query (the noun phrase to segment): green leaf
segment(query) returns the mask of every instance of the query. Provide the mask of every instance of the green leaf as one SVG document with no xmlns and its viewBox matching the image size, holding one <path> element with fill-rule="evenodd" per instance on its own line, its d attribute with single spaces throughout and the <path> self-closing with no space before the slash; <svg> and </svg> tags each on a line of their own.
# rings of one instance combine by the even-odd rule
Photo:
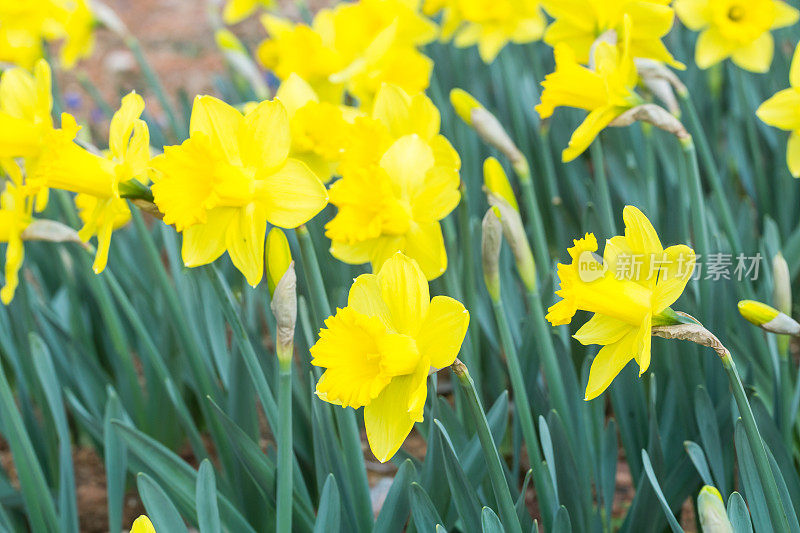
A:
<svg viewBox="0 0 800 533">
<path fill-rule="evenodd" d="M 727 508 L 727 514 L 733 528 L 734 533 L 753 533 L 753 529 L 749 512 L 747 506 L 739 492 L 733 492 L 728 499 Z"/>
<path fill-rule="evenodd" d="M 741 488 L 755 524 L 771 524 L 764 494 L 760 481 L 751 449 L 742 424 L 741 419 L 736 421 L 735 442 L 741 482 Z"/>
<path fill-rule="evenodd" d="M 715 483 L 706 483 L 717 487 L 723 495 L 727 493 L 727 486 L 723 458 L 723 454 L 714 452 L 721 449 L 720 435 L 716 413 L 709 395 L 704 387 L 698 387 L 695 393 L 695 418 L 700 432 L 703 449 L 709 451 L 708 459 L 710 470 L 713 474 Z"/>
<path fill-rule="evenodd" d="M 696 443 L 692 441 L 685 441 L 684 444 L 686 451 L 702 479 L 704 484 L 714 486 L 714 482 L 711 476 L 703 449 Z"/>
<path fill-rule="evenodd" d="M 122 528 L 125 485 L 127 470 L 127 448 L 118 433 L 113 427 L 111 421 L 115 419 L 120 420 L 129 420 L 114 389 L 109 386 L 107 393 L 108 398 L 103 421 L 103 432 L 104 462 L 106 470 L 108 508 L 109 516 L 109 531 L 115 531 Z"/>
<path fill-rule="evenodd" d="M 483 533 L 506 533 L 499 518 L 493 510 L 488 507 L 483 507 L 481 513 L 481 524 Z"/>
<path fill-rule="evenodd" d="M 200 533 L 220 533 L 221 529 L 217 497 L 217 491 L 214 470 L 213 466 L 208 459 L 204 459 L 201 464 L 198 473 L 196 487 L 196 501 L 198 524 Z"/>
<path fill-rule="evenodd" d="M 566 507 L 561 505 L 555 515 L 552 533 L 572 533 L 572 526 L 570 516 L 568 511 Z"/>
<path fill-rule="evenodd" d="M 186 526 L 177 509 L 170 499 L 157 482 L 145 474 L 140 473 L 137 478 L 137 484 L 140 496 L 150 519 L 156 531 L 163 531 L 173 533 L 188 533 Z"/>
<path fill-rule="evenodd" d="M 334 474 L 329 474 L 326 479 L 320 498 L 320 500 L 316 523 L 314 527 L 314 533 L 338 533 L 341 529 L 340 495 Z"/>
<path fill-rule="evenodd" d="M 667 518 L 669 524 L 674 533 L 683 533 L 683 530 L 672 512 L 664 496 L 660 486 L 653 470 L 653 468 L 646 450 L 642 450 L 642 459 L 644 470 L 657 496 L 659 502 Z"/>
<path fill-rule="evenodd" d="M 429 496 L 423 487 L 415 482 L 410 483 L 410 496 L 412 517 L 417 530 L 421 532 L 428 531 L 437 524 L 442 524 L 443 521 L 436 510 Z"/>
<path fill-rule="evenodd" d="M 405 460 L 399 468 L 395 475 L 394 480 L 374 525 L 373 533 L 384 533 L 396 531 L 402 531 L 407 520 L 410 509 L 410 485 L 417 481 L 417 472 L 410 460 Z"/>
<path fill-rule="evenodd" d="M 480 505 L 477 495 L 467 479 L 451 443 L 447 431 L 438 420 L 433 419 L 435 426 L 438 430 L 438 437 L 442 448 L 447 480 L 450 487 L 450 493 L 462 524 L 462 529 L 467 532 L 478 531 L 478 524 L 480 520 Z"/>
</svg>

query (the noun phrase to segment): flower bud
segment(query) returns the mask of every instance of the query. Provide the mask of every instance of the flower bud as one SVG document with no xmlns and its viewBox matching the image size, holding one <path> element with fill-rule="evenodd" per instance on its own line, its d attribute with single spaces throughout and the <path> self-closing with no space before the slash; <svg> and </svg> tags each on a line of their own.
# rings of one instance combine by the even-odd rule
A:
<svg viewBox="0 0 800 533">
<path fill-rule="evenodd" d="M 487 196 L 490 205 L 499 210 L 503 233 L 513 253 L 519 274 L 527 290 L 536 291 L 536 266 L 520 214 L 514 209 L 502 198 L 490 192 Z"/>
<path fill-rule="evenodd" d="M 634 60 L 640 79 L 653 95 L 660 99 L 667 107 L 670 113 L 677 117 L 680 117 L 680 108 L 675 94 L 681 94 L 686 93 L 687 89 L 674 72 L 661 63 L 650 59 L 636 58 Z"/>
<path fill-rule="evenodd" d="M 290 262 L 289 266 L 278 282 L 270 306 L 277 323 L 276 340 L 276 350 L 281 366 L 290 364 L 293 352 L 293 343 L 297 312 L 296 283 L 296 276 L 294 266 L 294 262 Z"/>
<path fill-rule="evenodd" d="M 98 21 L 117 35 L 124 38 L 129 35 L 129 31 L 124 23 L 116 13 L 116 12 L 104 3 L 97 1 L 93 1 L 91 5 L 92 12 L 94 16 Z"/>
<path fill-rule="evenodd" d="M 269 291 L 271 296 L 274 294 L 277 285 L 280 280 L 289 267 L 292 261 L 291 253 L 287 239 L 283 231 L 278 228 L 272 228 L 268 234 L 266 241 L 266 251 L 267 277 Z"/>
<path fill-rule="evenodd" d="M 669 113 L 666 109 L 654 104 L 642 104 L 631 109 L 623 113 L 614 119 L 609 126 L 618 127 L 628 126 L 637 121 L 641 121 L 650 124 L 676 136 L 681 141 L 692 138 L 683 125 L 674 115 Z"/>
<path fill-rule="evenodd" d="M 502 241 L 502 226 L 500 220 L 500 212 L 497 208 L 493 207 L 487 210 L 482 222 L 482 263 L 485 285 L 493 301 L 498 301 L 500 297 L 499 257 Z"/>
<path fill-rule="evenodd" d="M 718 490 L 713 486 L 705 485 L 701 490 L 698 496 L 697 504 L 700 523 L 704 533 L 733 533 L 732 526 L 728 518 L 722 497 Z"/>
<path fill-rule="evenodd" d="M 751 323 L 769 332 L 778 334 L 791 335 L 800 335 L 800 324 L 789 316 L 779 310 L 760 302 L 751 300 L 743 300 L 738 303 L 738 308 L 742 316 Z"/>
<path fill-rule="evenodd" d="M 791 314 L 792 301 L 791 284 L 791 278 L 788 265 L 785 259 L 779 251 L 773 259 L 772 263 L 773 271 L 773 303 L 778 310 L 788 315 Z"/>
<path fill-rule="evenodd" d="M 502 198 L 517 211 L 519 211 L 519 205 L 507 176 L 500 162 L 495 157 L 490 157 L 485 160 L 483 168 L 484 172 L 484 183 L 487 190 L 492 193 Z"/>
<path fill-rule="evenodd" d="M 450 96 L 451 102 L 456 112 L 466 124 L 470 125 L 484 142 L 494 147 L 510 160 L 515 169 L 527 169 L 527 162 L 525 158 L 496 117 L 467 92 L 457 88 L 452 90 Z"/>
</svg>

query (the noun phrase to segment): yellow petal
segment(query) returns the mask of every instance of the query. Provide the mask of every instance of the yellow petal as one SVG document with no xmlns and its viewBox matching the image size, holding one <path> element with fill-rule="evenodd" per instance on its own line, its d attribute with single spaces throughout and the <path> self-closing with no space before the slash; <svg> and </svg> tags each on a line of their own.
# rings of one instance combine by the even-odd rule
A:
<svg viewBox="0 0 800 533">
<path fill-rule="evenodd" d="M 591 365 L 589 377 L 585 394 L 585 400 L 592 400 L 604 392 L 619 373 L 634 357 L 638 331 L 633 330 L 614 343 L 603 347 L 598 353 Z"/>
<path fill-rule="evenodd" d="M 402 249 L 405 254 L 416 261 L 427 279 L 434 280 L 446 271 L 448 262 L 440 222 L 435 222 L 421 224 L 414 224 L 405 236 L 405 243 Z"/>
<path fill-rule="evenodd" d="M 423 320 L 429 311 L 430 300 L 428 283 L 416 261 L 399 252 L 391 256 L 382 266 L 377 274 L 382 296 L 391 316 L 391 322 L 397 332 L 414 337 L 416 337 Z"/>
<path fill-rule="evenodd" d="M 223 11 L 223 20 L 225 24 L 232 25 L 242 21 L 255 11 L 259 0 L 228 0 Z"/>
<path fill-rule="evenodd" d="M 642 254 L 647 255 L 660 254 L 664 251 L 656 232 L 649 220 L 639 209 L 634 206 L 628 205 L 623 209 L 623 218 L 625 225 L 625 237 L 629 247 L 636 254 Z"/>
<path fill-rule="evenodd" d="M 208 211 L 207 221 L 189 226 L 182 232 L 183 238 L 181 253 L 184 264 L 188 267 L 195 267 L 211 263 L 221 256 L 225 250 L 225 236 L 236 215 L 237 208 L 219 207 Z"/>
<path fill-rule="evenodd" d="M 285 108 L 280 101 L 275 100 L 271 101 L 263 101 L 245 115 L 238 132 L 238 137 L 241 148 L 241 159 L 245 166 L 250 166 L 264 170 L 277 168 L 284 164 L 288 156 L 291 145 L 291 134 L 289 118 Z"/>
<path fill-rule="evenodd" d="M 603 129 L 612 121 L 624 111 L 624 109 L 613 107 L 603 107 L 590 112 L 581 124 L 573 133 L 570 139 L 568 147 L 562 153 L 562 158 L 563 162 L 568 162 L 573 160 L 585 151 Z"/>
<path fill-rule="evenodd" d="M 362 274 L 355 279 L 349 291 L 347 306 L 366 316 L 378 317 L 388 330 L 393 330 L 392 319 L 391 314 L 388 307 L 382 298 L 382 293 L 377 274 Z"/>
<path fill-rule="evenodd" d="M 699 35 L 696 45 L 695 54 L 695 61 L 698 67 L 702 69 L 706 69 L 730 56 L 735 48 L 734 44 L 725 39 L 718 29 L 714 28 L 708 28 Z"/>
<path fill-rule="evenodd" d="M 418 93 L 411 98 L 408 116 L 409 123 L 408 127 L 409 129 L 408 133 L 417 133 L 423 140 L 430 141 L 439 133 L 441 120 L 439 110 L 427 96 L 423 93 Z"/>
<path fill-rule="evenodd" d="M 771 25 L 771 29 L 781 28 L 794 25 L 800 18 L 800 12 L 786 2 L 779 0 L 774 1 L 775 16 L 773 24 Z"/>
<path fill-rule="evenodd" d="M 621 320 L 601 314 L 594 314 L 592 318 L 587 322 L 575 333 L 574 338 L 584 345 L 596 344 L 605 345 L 613 344 L 618 341 L 627 333 L 633 329 L 631 325 Z"/>
<path fill-rule="evenodd" d="M 211 96 L 196 96 L 193 105 L 190 122 L 190 136 L 200 133 L 205 134 L 209 139 L 212 145 L 220 148 L 230 163 L 238 165 L 241 161 L 237 139 L 242 117 L 240 112 L 223 101 Z"/>
<path fill-rule="evenodd" d="M 765 32 L 750 44 L 744 47 L 736 49 L 732 54 L 732 59 L 734 63 L 744 69 L 754 72 L 763 73 L 768 71 L 773 59 L 774 49 L 774 38 L 770 32 Z"/>
<path fill-rule="evenodd" d="M 766 101 L 757 109 L 756 114 L 762 121 L 771 126 L 790 131 L 800 129 L 800 91 L 796 88 L 781 90 Z"/>
<path fill-rule="evenodd" d="M 349 264 L 362 264 L 370 262 L 370 252 L 374 239 L 355 243 L 349 243 L 342 241 L 331 241 L 330 253 L 337 259 Z"/>
<path fill-rule="evenodd" d="M 651 314 L 647 316 L 638 331 L 634 345 L 635 353 L 635 359 L 640 368 L 639 371 L 639 376 L 643 375 L 645 371 L 649 368 L 651 357 L 652 327 L 651 329 L 652 318 Z"/>
<path fill-rule="evenodd" d="M 437 369 L 441 369 L 452 364 L 457 356 L 463 342 L 469 323 L 470 315 L 461 302 L 446 296 L 435 296 L 431 301 L 428 313 L 424 320 L 417 337 L 417 345 L 423 357 L 428 358 L 431 366 Z"/>
<path fill-rule="evenodd" d="M 110 123 L 109 144 L 109 148 L 113 155 L 119 158 L 123 158 L 127 151 L 127 146 L 130 140 L 136 122 L 140 117 L 145 107 L 144 99 L 133 91 L 122 98 L 121 107 L 113 116 Z"/>
<path fill-rule="evenodd" d="M 795 50 L 792 61 L 790 69 L 790 83 L 792 87 L 800 88 L 800 45 L 799 43 Z"/>
<path fill-rule="evenodd" d="M 379 271 L 382 266 L 395 254 L 404 249 L 405 241 L 405 236 L 384 235 L 370 241 L 368 250 L 369 258 L 373 272 Z"/>
<path fill-rule="evenodd" d="M 709 24 L 709 0 L 677 0 L 674 5 L 675 11 L 683 24 L 693 31 L 698 31 Z"/>
<path fill-rule="evenodd" d="M 251 286 L 255 287 L 262 280 L 264 269 L 264 251 L 267 221 L 263 208 L 259 207 L 255 204 L 250 204 L 244 208 L 240 208 L 228 228 L 226 235 L 226 247 L 233 263 L 244 275 Z"/>
<path fill-rule="evenodd" d="M 478 46 L 479 54 L 484 63 L 488 64 L 492 63 L 502 49 L 509 41 L 508 37 L 503 31 L 495 31 L 483 32 L 483 33 L 478 41 Z"/>
<path fill-rule="evenodd" d="M 380 165 L 387 173 L 401 194 L 407 197 L 423 184 L 425 176 L 429 169 L 433 167 L 435 160 L 431 147 L 415 134 L 402 136 L 387 150 L 381 159 Z"/>
<path fill-rule="evenodd" d="M 276 172 L 259 179 L 263 184 L 264 193 L 261 199 L 266 209 L 266 217 L 271 224 L 285 228 L 294 228 L 305 223 L 312 218 L 324 208 L 328 200 L 327 191 L 318 177 L 312 173 L 305 164 L 293 159 L 288 159 L 284 165 Z"/>
<path fill-rule="evenodd" d="M 663 264 L 658 273 L 658 280 L 653 293 L 653 311 L 656 315 L 675 302 L 679 298 L 690 278 L 695 266 L 695 252 L 686 245 L 675 245 L 669 247 L 664 251 Z"/>
<path fill-rule="evenodd" d="M 389 130 L 393 138 L 397 138 L 410 133 L 409 128 L 409 108 L 411 104 L 411 99 L 402 89 L 394 85 L 383 84 L 376 95 L 373 107 L 372 117 L 382 122 Z"/>
<path fill-rule="evenodd" d="M 519 211 L 517 200 L 504 169 L 498 160 L 493 157 L 489 157 L 484 162 L 483 169 L 485 186 L 492 193 L 501 197 L 516 210 Z"/>
<path fill-rule="evenodd" d="M 800 177 L 800 132 L 794 131 L 790 135 L 787 147 L 787 163 L 791 173 L 795 178 Z"/>
<path fill-rule="evenodd" d="M 319 98 L 311 86 L 297 74 L 292 73 L 287 79 L 283 81 L 277 91 L 275 96 L 285 107 L 287 112 L 291 116 L 298 110 L 310 102 L 318 102 Z"/>
<path fill-rule="evenodd" d="M 364 410 L 364 417 L 368 441 L 372 452 L 380 462 L 386 462 L 396 453 L 410 432 L 416 421 L 422 421 L 422 416 L 426 392 L 426 383 L 428 367 L 421 362 L 416 372 L 410 375 L 393 378 L 380 394 L 367 405 Z"/>
<path fill-rule="evenodd" d="M 436 166 L 428 171 L 424 182 L 412 201 L 412 210 L 414 219 L 420 224 L 433 222 L 437 222 L 443 219 L 453 211 L 461 199 L 461 195 L 458 188 L 460 183 L 459 173 L 451 168 Z"/>
</svg>

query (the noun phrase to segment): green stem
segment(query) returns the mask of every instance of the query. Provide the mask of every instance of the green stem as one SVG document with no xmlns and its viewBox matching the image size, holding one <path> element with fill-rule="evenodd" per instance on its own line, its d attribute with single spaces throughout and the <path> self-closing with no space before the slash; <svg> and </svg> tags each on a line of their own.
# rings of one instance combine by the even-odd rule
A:
<svg viewBox="0 0 800 533">
<path fill-rule="evenodd" d="M 355 481 L 353 489 L 357 516 L 361 530 L 368 531 L 372 529 L 373 521 L 373 516 L 365 465 L 362 453 L 360 434 L 354 411 L 350 409 L 338 409 L 333 409 L 339 430 L 344 452 L 344 458 L 347 469 Z M 300 249 L 304 273 L 310 295 L 312 311 L 320 322 L 331 315 L 331 310 L 311 237 L 307 228 L 303 225 L 295 229 Z"/>
<path fill-rule="evenodd" d="M 605 168 L 605 164 L 602 146 L 599 137 L 590 145 L 590 151 L 597 193 L 597 200 L 598 208 L 601 224 L 604 224 L 604 231 L 606 235 L 611 236 L 616 234 L 616 226 L 614 220 L 610 191 Z"/>
<path fill-rule="evenodd" d="M 752 159 L 751 159 L 753 174 L 753 179 L 755 183 L 757 194 L 757 204 L 761 213 L 766 213 L 770 211 L 769 207 L 771 203 L 770 198 L 770 184 L 763 172 L 764 164 L 759 143 L 759 139 L 754 120 L 750 119 L 754 112 L 748 105 L 745 87 L 746 80 L 743 70 L 731 64 L 730 67 L 734 71 L 736 91 L 743 117 L 742 116 L 745 127 L 745 131 Z"/>
<path fill-rule="evenodd" d="M 659 208 L 658 191 L 658 181 L 656 175 L 656 157 L 653 136 L 653 127 L 647 123 L 641 123 L 644 141 L 645 155 L 645 180 L 647 191 L 648 205 L 651 212 L 650 214 L 654 219 L 658 219 Z"/>
<path fill-rule="evenodd" d="M 727 374 L 742 421 L 749 444 L 752 451 L 756 467 L 764 493 L 773 528 L 777 533 L 786 533 L 790 531 L 787 516 L 782 503 L 776 481 L 771 469 L 766 449 L 757 427 L 756 422 L 739 375 L 730 353 L 728 351 L 722 358 L 723 365 Z"/>
<path fill-rule="evenodd" d="M 699 154 L 713 191 L 716 208 L 722 217 L 722 224 L 733 250 L 741 250 L 739 240 L 730 205 L 706 135 L 699 117 L 692 101 L 687 93 L 678 94 L 684 105 L 690 128 L 692 132 L 692 138 L 696 140 Z"/>
<path fill-rule="evenodd" d="M 548 246 L 543 223 L 539 206 L 534 189 L 529 168 L 527 161 L 523 159 L 524 164 L 518 164 L 514 167 L 519 179 L 523 199 L 532 231 L 534 244 L 533 249 L 536 263 L 542 268 L 544 272 L 550 273 L 550 262 L 548 250 Z"/>
<path fill-rule="evenodd" d="M 692 214 L 691 216 L 695 247 L 701 255 L 710 253 L 709 242 L 705 205 L 694 142 L 692 136 L 681 140 L 686 169 L 688 173 L 688 186 L 690 190 L 690 203 Z M 701 303 L 706 314 L 706 319 L 710 319 L 709 311 L 711 303 L 710 284 L 706 282 L 700 282 Z"/>
<path fill-rule="evenodd" d="M 491 434 L 485 414 L 474 388 L 474 384 L 466 367 L 462 362 L 457 359 L 452 368 L 466 394 L 469 407 L 474 419 L 478 435 L 484 454 L 491 483 L 498 505 L 499 516 L 507 530 L 513 533 L 521 533 L 521 527 L 503 470 L 501 460 Z"/>
<path fill-rule="evenodd" d="M 462 200 L 458 208 L 458 221 L 463 250 L 463 268 L 462 285 L 466 307 L 474 317 L 477 309 L 476 296 L 478 292 L 475 286 L 475 275 L 469 194 L 462 182 L 461 187 Z M 477 326 L 476 321 L 470 321 L 467 333 L 466 351 L 463 352 L 467 364 L 473 368 L 477 369 L 481 368 Z M 480 380 L 475 380 L 475 385 L 479 395 L 481 390 Z"/>
<path fill-rule="evenodd" d="M 292 531 L 292 488 L 293 454 L 292 421 L 292 381 L 291 352 L 288 357 L 279 355 L 280 363 L 278 398 L 279 416 L 277 436 L 278 455 L 277 468 L 277 505 L 276 532 L 281 533 Z M 287 347 L 279 347 L 279 352 Z"/>
</svg>

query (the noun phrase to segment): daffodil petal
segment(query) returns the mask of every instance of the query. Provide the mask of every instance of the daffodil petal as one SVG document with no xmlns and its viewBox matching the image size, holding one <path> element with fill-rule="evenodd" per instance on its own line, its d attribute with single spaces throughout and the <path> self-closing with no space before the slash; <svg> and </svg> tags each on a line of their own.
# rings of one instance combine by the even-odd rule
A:
<svg viewBox="0 0 800 533">
<path fill-rule="evenodd" d="M 457 356 L 463 342 L 469 323 L 470 315 L 461 302 L 446 296 L 435 296 L 431 301 L 428 313 L 424 320 L 417 337 L 417 344 L 422 355 L 430 359 L 430 365 L 437 369 L 441 369 L 452 364 Z"/>
<path fill-rule="evenodd" d="M 388 329 L 393 329 L 391 313 L 384 300 L 383 302 L 381 289 L 377 275 L 373 274 L 362 274 L 355 279 L 350 289 L 348 296 L 348 307 L 349 307 L 366 316 L 373 316 L 379 318 Z"/>
<path fill-rule="evenodd" d="M 428 282 L 416 261 L 400 253 L 394 253 L 383 265 L 377 275 L 383 300 L 386 304 L 390 312 L 395 330 L 400 333 L 415 337 L 419 331 L 421 324 L 429 309 L 430 301 Z"/>
<path fill-rule="evenodd" d="M 244 208 L 239 209 L 228 228 L 225 241 L 227 249 L 233 263 L 242 273 L 250 285 L 256 287 L 264 275 L 264 254 L 267 220 L 263 209 L 255 204 L 251 204 Z"/>
<path fill-rule="evenodd" d="M 634 206 L 628 205 L 623 209 L 623 218 L 625 225 L 625 237 L 628 244 L 633 253 L 649 255 L 662 253 L 663 249 L 657 233 L 647 217 L 639 209 Z"/>
<path fill-rule="evenodd" d="M 800 89 L 796 88 L 790 88 L 778 92 L 767 100 L 757 109 L 756 114 L 760 120 L 771 126 L 790 131 L 796 130 L 800 129 Z"/>
<path fill-rule="evenodd" d="M 143 98 L 133 91 L 122 98 L 121 107 L 113 116 L 110 123 L 109 138 L 109 148 L 113 155 L 120 158 L 124 157 L 127 150 L 127 146 L 134 128 L 136 122 L 144 111 L 145 105 Z"/>
<path fill-rule="evenodd" d="M 591 365 L 590 372 L 585 394 L 585 400 L 592 400 L 604 392 L 619 373 L 635 356 L 635 348 L 638 332 L 635 330 L 623 336 L 618 342 L 604 346 L 597 354 Z"/>
<path fill-rule="evenodd" d="M 205 95 L 196 97 L 192 109 L 190 123 L 190 136 L 200 133 L 205 134 L 209 139 L 212 145 L 220 148 L 232 165 L 241 163 L 238 141 L 237 143 L 239 127 L 242 121 L 242 114 L 230 105 L 215 97 Z"/>
<path fill-rule="evenodd" d="M 653 311 L 656 315 L 671 305 L 679 298 L 690 278 L 695 266 L 695 252 L 686 245 L 675 245 L 667 248 L 664 252 L 664 264 L 659 273 L 657 282 L 653 294 Z"/>
<path fill-rule="evenodd" d="M 427 279 L 432 280 L 443 274 L 447 267 L 447 256 L 440 223 L 436 222 L 418 224 L 412 227 L 406 235 L 403 252 L 416 261 Z"/>
<path fill-rule="evenodd" d="M 768 71 L 773 59 L 774 51 L 774 39 L 771 33 L 765 32 L 750 44 L 736 50 L 732 54 L 732 59 L 734 63 L 744 69 L 754 72 L 762 73 Z"/>
<path fill-rule="evenodd" d="M 607 345 L 615 343 L 632 330 L 632 326 L 625 321 L 597 313 L 577 331 L 573 337 L 584 345 L 596 344 Z"/>
<path fill-rule="evenodd" d="M 708 28 L 699 35 L 696 45 L 695 54 L 695 62 L 699 68 L 704 69 L 718 63 L 732 54 L 734 48 L 722 35 L 717 28 Z"/>
<path fill-rule="evenodd" d="M 787 163 L 791 173 L 795 178 L 800 177 L 800 132 L 795 131 L 790 134 L 787 146 Z"/>
<path fill-rule="evenodd" d="M 307 222 L 322 210 L 327 203 L 328 198 L 326 189 L 318 177 L 304 164 L 297 160 L 289 159 L 278 171 L 263 177 L 263 187 L 265 194 L 262 200 L 266 208 L 266 217 L 271 224 L 285 228 L 294 228 Z"/>
<path fill-rule="evenodd" d="M 275 169 L 283 165 L 288 156 L 291 144 L 291 134 L 289 118 L 286 109 L 280 101 L 274 100 L 260 103 L 246 114 L 237 133 L 239 141 L 241 148 L 241 158 L 244 165 L 264 169 Z"/>
</svg>

